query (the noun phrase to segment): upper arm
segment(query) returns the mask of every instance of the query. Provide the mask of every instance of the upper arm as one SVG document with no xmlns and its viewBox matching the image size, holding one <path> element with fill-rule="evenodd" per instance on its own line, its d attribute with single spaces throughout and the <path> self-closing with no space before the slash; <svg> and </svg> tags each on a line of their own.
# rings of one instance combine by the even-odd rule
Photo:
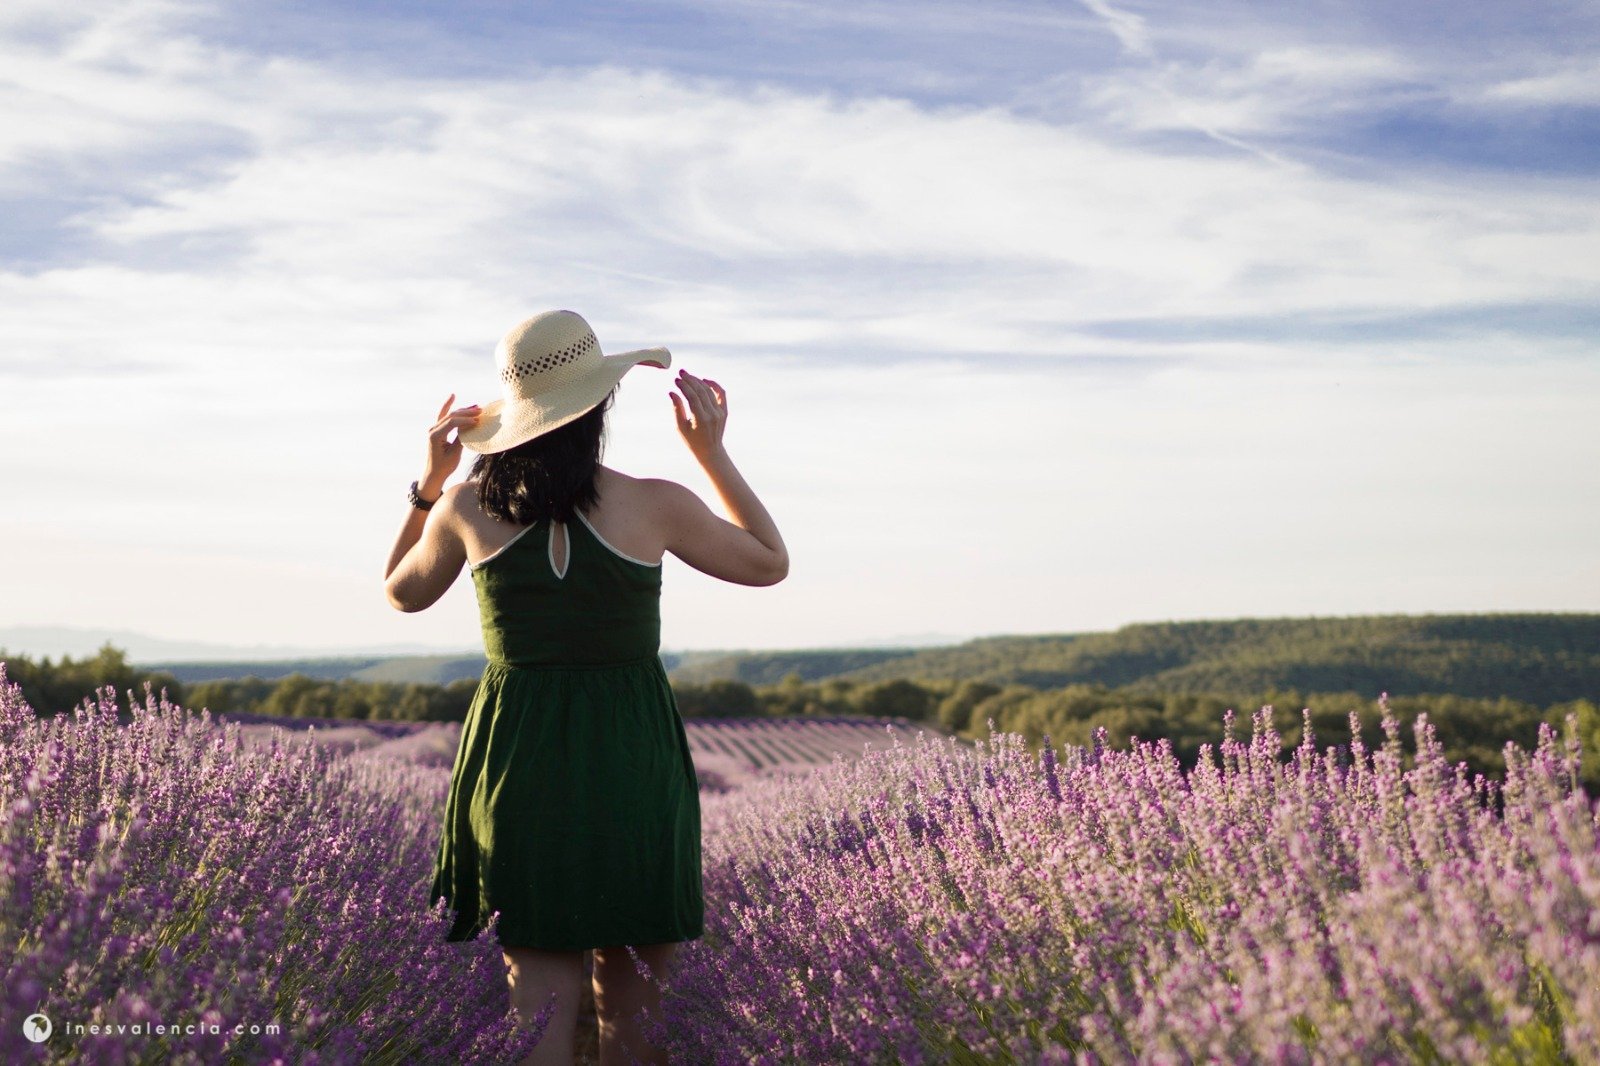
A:
<svg viewBox="0 0 1600 1066">
<path fill-rule="evenodd" d="M 748 531 L 714 513 L 699 497 L 686 487 L 670 481 L 650 480 L 649 484 L 665 535 L 665 549 L 693 568 L 712 577 L 742 585 L 761 586 L 775 584 L 787 574 L 787 557 L 769 548 Z"/>
<path fill-rule="evenodd" d="M 461 485 L 447 490 L 436 505 L 428 513 L 422 534 L 386 580 L 385 589 L 389 601 L 398 611 L 413 612 L 423 610 L 439 600 L 458 576 L 466 562 L 465 548 L 460 534 L 455 499 Z"/>
</svg>

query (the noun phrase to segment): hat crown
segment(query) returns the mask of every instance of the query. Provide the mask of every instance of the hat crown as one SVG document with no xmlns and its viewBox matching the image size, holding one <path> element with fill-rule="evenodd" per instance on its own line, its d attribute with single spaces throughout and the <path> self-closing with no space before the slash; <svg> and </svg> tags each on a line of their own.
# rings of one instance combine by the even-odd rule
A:
<svg viewBox="0 0 1600 1066">
<path fill-rule="evenodd" d="M 545 312 L 523 321 L 508 331 L 497 346 L 496 358 L 503 391 L 508 399 L 531 397 L 563 385 L 592 371 L 603 359 L 594 331 L 581 316 L 570 310 Z"/>
</svg>

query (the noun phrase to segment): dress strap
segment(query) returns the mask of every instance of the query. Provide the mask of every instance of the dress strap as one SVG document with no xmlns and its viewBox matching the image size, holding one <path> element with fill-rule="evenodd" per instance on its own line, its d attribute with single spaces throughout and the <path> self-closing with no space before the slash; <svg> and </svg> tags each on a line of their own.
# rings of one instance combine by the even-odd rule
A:
<svg viewBox="0 0 1600 1066">
<path fill-rule="evenodd" d="M 658 569 L 662 566 L 659 561 L 653 563 L 638 559 L 621 551 L 608 542 L 595 528 L 587 516 L 581 511 L 575 512 L 582 525 L 592 537 L 598 543 L 612 554 L 625 561 L 640 566 Z"/>
</svg>

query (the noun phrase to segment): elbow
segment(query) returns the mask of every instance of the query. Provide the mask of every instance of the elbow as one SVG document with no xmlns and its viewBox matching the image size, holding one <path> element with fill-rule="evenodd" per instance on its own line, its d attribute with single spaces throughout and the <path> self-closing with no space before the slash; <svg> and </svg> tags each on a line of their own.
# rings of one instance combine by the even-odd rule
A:
<svg viewBox="0 0 1600 1066">
<path fill-rule="evenodd" d="M 385 584 L 385 596 L 391 607 L 404 613 L 414 613 L 422 609 L 422 605 L 406 601 L 392 581 Z"/>
<path fill-rule="evenodd" d="M 763 586 L 777 585 L 787 577 L 789 570 L 789 560 L 786 552 L 773 561 L 756 584 Z"/>
</svg>

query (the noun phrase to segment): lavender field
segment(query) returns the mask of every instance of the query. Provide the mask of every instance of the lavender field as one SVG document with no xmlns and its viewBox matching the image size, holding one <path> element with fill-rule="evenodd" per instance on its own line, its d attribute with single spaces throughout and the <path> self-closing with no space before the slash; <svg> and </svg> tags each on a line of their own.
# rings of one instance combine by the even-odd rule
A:
<svg viewBox="0 0 1600 1066">
<path fill-rule="evenodd" d="M 780 718 L 768 720 L 689 719 L 685 725 L 702 791 L 717 793 L 729 791 L 758 779 L 806 774 L 839 758 L 853 757 L 909 740 L 924 728 L 902 719 L 886 721 L 855 718 Z"/>
<path fill-rule="evenodd" d="M 1262 713 L 1247 740 L 1226 738 L 1186 774 L 1163 745 L 1029 752 L 1018 735 L 996 734 L 976 746 L 900 723 L 843 720 L 687 723 L 703 791 L 707 928 L 666 986 L 659 1036 L 681 1062 L 1600 1062 L 1600 821 L 1576 780 L 1576 752 L 1547 731 L 1535 752 L 1510 751 L 1504 784 L 1469 779 L 1445 763 L 1422 722 L 1415 765 L 1403 765 L 1396 728 L 1372 750 L 1318 751 L 1310 739 L 1286 754 Z M 69 716 L 41 720 L 0 680 L 0 993 L 6 1000 L 0 1055 L 5 1062 L 512 1062 L 537 1036 L 512 1029 L 497 946 L 442 943 L 445 918 L 422 907 L 458 726 L 367 723 L 291 731 L 265 720 L 224 722 L 150 699 L 120 709 L 109 691 Z M 56 1027 L 47 1043 L 27 1041 L 21 1022 L 38 1011 Z M 92 1024 L 146 1028 L 92 1034 Z"/>
</svg>

